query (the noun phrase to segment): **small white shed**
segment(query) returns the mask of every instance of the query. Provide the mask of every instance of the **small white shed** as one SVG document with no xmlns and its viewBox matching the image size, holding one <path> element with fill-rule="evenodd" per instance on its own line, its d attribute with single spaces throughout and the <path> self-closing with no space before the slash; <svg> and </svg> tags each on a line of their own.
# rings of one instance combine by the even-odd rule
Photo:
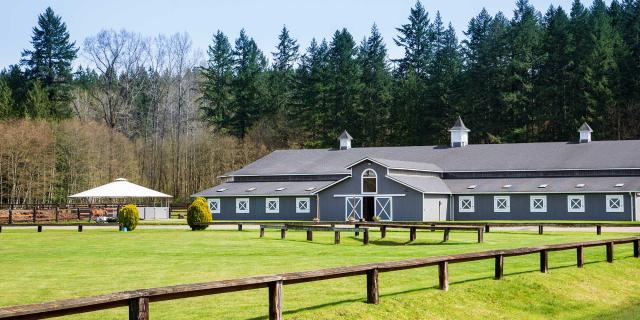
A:
<svg viewBox="0 0 640 320">
<path fill-rule="evenodd" d="M 139 206 L 138 208 L 141 219 L 168 219 L 170 215 L 168 201 L 172 196 L 141 186 L 130 182 L 126 179 L 122 178 L 118 178 L 113 182 L 91 189 L 69 196 L 72 199 L 87 199 L 90 203 L 97 199 L 119 200 L 123 201 L 133 199 L 137 200 L 146 199 L 163 200 L 160 206 Z"/>
</svg>

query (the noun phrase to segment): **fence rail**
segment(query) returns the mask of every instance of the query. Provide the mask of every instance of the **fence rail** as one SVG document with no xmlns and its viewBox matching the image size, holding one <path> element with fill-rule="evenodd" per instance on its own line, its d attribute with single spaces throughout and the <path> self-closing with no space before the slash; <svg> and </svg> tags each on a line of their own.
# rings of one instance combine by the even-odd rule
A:
<svg viewBox="0 0 640 320">
<path fill-rule="evenodd" d="M 510 249 L 468 253 L 359 265 L 245 278 L 137 290 L 80 298 L 0 308 L 0 319 L 40 319 L 127 306 L 129 310 L 129 319 L 148 320 L 150 311 L 148 303 L 169 300 L 264 288 L 268 288 L 269 319 L 282 319 L 283 293 L 284 285 L 363 275 L 366 275 L 367 303 L 379 304 L 379 296 L 378 273 L 432 266 L 438 266 L 439 276 L 439 288 L 447 291 L 449 287 L 448 264 L 491 259 L 495 259 L 495 279 L 501 279 L 504 273 L 505 257 L 540 253 L 540 271 L 544 273 L 548 272 L 548 252 L 577 249 L 577 266 L 582 268 L 584 259 L 583 249 L 587 247 L 606 246 L 606 259 L 610 264 L 614 260 L 614 245 L 633 243 L 634 258 L 640 257 L 640 237 L 623 238 L 548 245 Z"/>
</svg>

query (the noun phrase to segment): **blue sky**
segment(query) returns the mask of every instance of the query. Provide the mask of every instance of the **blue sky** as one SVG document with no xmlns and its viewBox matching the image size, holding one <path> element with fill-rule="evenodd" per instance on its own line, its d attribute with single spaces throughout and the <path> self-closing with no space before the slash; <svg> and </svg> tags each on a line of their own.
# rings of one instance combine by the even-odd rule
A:
<svg viewBox="0 0 640 320">
<path fill-rule="evenodd" d="M 371 26 L 375 21 L 384 36 L 391 56 L 396 57 L 402 55 L 402 51 L 394 45 L 392 40 L 397 34 L 395 28 L 406 22 L 411 7 L 415 4 L 415 0 L 338 0 L 310 1 L 278 0 L 263 1 L 255 0 L 182 1 L 160 0 L 155 1 L 121 0 L 88 1 L 76 0 L 46 1 L 42 0 L 2 1 L 0 5 L 0 69 L 19 61 L 21 51 L 30 46 L 31 29 L 36 23 L 38 15 L 49 5 L 66 22 L 72 38 L 80 47 L 85 38 L 95 34 L 102 29 L 128 29 L 148 36 L 186 32 L 190 34 L 195 48 L 205 51 L 214 32 L 220 29 L 232 39 L 236 38 L 240 29 L 244 27 L 268 56 L 274 49 L 278 34 L 283 25 L 287 25 L 292 35 L 298 39 L 302 47 L 306 48 L 312 38 L 330 38 L 336 29 L 346 27 L 358 41 L 368 34 Z M 468 21 L 484 7 L 492 14 L 501 11 L 511 18 L 515 0 L 422 0 L 433 17 L 438 9 L 446 22 L 451 22 L 460 36 L 466 28 Z M 544 12 L 550 5 L 570 7 L 572 0 L 529 0 L 537 9 Z M 585 5 L 589 6 L 593 0 L 582 0 Z"/>
</svg>

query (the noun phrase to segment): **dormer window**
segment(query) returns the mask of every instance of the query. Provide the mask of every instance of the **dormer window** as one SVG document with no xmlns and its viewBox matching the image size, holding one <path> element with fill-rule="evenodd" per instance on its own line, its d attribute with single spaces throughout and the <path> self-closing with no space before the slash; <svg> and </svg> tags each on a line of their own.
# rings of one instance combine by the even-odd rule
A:
<svg viewBox="0 0 640 320">
<path fill-rule="evenodd" d="M 477 185 L 471 185 L 466 188 L 472 190 L 477 188 Z"/>
<path fill-rule="evenodd" d="M 542 184 L 537 187 L 543 189 L 548 187 L 548 184 Z"/>
<path fill-rule="evenodd" d="M 248 192 L 251 192 L 256 190 L 256 187 L 251 187 L 245 190 Z"/>
<path fill-rule="evenodd" d="M 508 185 L 504 185 L 503 188 L 504 189 L 508 189 L 512 187 L 512 185 L 510 184 L 506 184 Z"/>
<path fill-rule="evenodd" d="M 314 187 L 309 187 L 304 190 L 306 191 L 312 191 L 316 188 Z"/>
<path fill-rule="evenodd" d="M 585 184 L 581 183 L 579 184 L 578 185 L 577 183 L 576 188 L 584 188 L 585 186 Z"/>
<path fill-rule="evenodd" d="M 225 188 L 221 188 L 215 191 L 218 192 L 223 192 L 229 189 Z"/>
<path fill-rule="evenodd" d="M 620 188 L 624 186 L 624 183 L 619 183 L 615 185 L 615 187 Z"/>
<path fill-rule="evenodd" d="M 274 190 L 278 191 L 282 191 L 286 189 L 286 187 L 281 187 Z"/>
<path fill-rule="evenodd" d="M 376 172 L 372 169 L 366 169 L 362 174 L 362 193 L 377 193 L 377 177 Z"/>
</svg>

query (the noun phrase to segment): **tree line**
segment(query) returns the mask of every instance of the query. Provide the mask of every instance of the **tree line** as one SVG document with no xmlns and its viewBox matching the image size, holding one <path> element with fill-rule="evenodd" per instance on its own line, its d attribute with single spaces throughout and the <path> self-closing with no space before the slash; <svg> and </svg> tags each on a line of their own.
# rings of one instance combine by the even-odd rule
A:
<svg viewBox="0 0 640 320">
<path fill-rule="evenodd" d="M 49 147 L 38 164 L 49 173 L 35 177 L 17 149 L 7 149 L 0 154 L 0 201 L 63 201 L 69 194 L 99 183 L 87 175 L 72 173 L 74 162 L 92 162 L 81 157 L 97 158 L 91 167 L 104 183 L 122 174 L 137 178 L 141 183 L 182 198 L 218 182 L 217 176 L 237 168 L 277 148 L 335 148 L 338 135 L 345 129 L 353 135 L 355 146 L 448 144 L 447 130 L 459 114 L 472 130 L 471 143 L 492 143 L 576 140 L 576 130 L 583 121 L 594 127 L 596 140 L 639 138 L 640 64 L 640 0 L 594 1 L 590 8 L 575 0 L 569 9 L 551 6 L 543 15 L 526 0 L 517 0 L 512 19 L 499 12 L 493 16 L 484 10 L 470 20 L 462 40 L 438 12 L 431 14 L 419 1 L 410 9 L 406 23 L 397 27 L 397 35 L 390 41 L 405 52 L 395 60 L 388 56 L 387 43 L 374 23 L 368 36 L 358 41 L 345 29 L 338 30 L 328 39 L 314 39 L 303 49 L 288 28 L 283 27 L 273 52 L 265 53 L 244 29 L 232 40 L 220 30 L 214 34 L 205 55 L 199 54 L 187 33 L 149 37 L 130 31 L 103 30 L 78 44 L 72 42 L 63 19 L 49 7 L 39 17 L 32 36 L 32 47 L 23 51 L 21 62 L 0 71 L 0 115 L 6 139 L 20 139 L 21 132 L 30 126 L 49 138 L 40 142 Z M 68 127 L 77 133 L 102 132 L 101 138 L 69 139 Z M 84 57 L 84 66 L 72 67 L 80 54 Z M 20 179 L 19 170 L 30 173 Z"/>
</svg>

